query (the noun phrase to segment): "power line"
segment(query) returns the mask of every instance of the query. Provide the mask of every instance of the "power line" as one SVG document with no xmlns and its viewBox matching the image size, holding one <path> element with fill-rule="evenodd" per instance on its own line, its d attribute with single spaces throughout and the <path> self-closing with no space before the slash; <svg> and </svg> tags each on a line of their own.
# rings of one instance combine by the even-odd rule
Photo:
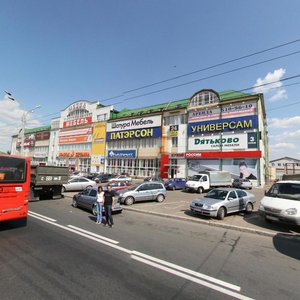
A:
<svg viewBox="0 0 300 300">
<path fill-rule="evenodd" d="M 263 64 L 283 58 L 298 54 L 300 53 L 300 51 L 296 51 L 283 55 L 279 56 L 266 60 L 265 60 L 255 63 L 241 67 L 236 68 L 216 74 L 204 77 L 198 79 L 183 83 L 175 85 L 161 89 L 138 95 L 127 98 L 119 102 L 113 103 L 110 105 L 114 105 L 123 103 L 127 101 L 142 97 L 147 96 L 161 92 L 184 86 L 187 85 L 213 78 L 228 74 L 242 70 L 248 68 Z"/>
<path fill-rule="evenodd" d="M 300 39 L 297 39 L 292 41 L 278 45 L 265 49 L 246 55 L 233 59 L 229 60 L 207 67 L 197 70 L 180 75 L 170 78 L 156 82 L 146 85 L 129 90 L 124 92 L 120 95 L 114 97 L 106 98 L 101 101 L 102 102 L 108 101 L 113 99 L 122 97 L 125 94 L 135 91 L 143 89 L 171 81 L 191 75 L 201 72 L 216 68 L 225 65 L 251 57 L 260 54 L 273 50 L 280 48 L 296 43 L 300 41 Z"/>
</svg>

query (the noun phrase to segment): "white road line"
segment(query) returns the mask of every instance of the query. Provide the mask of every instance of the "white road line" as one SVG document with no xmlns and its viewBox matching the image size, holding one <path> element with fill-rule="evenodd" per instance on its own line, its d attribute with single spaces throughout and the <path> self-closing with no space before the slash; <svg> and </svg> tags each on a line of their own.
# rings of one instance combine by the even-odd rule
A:
<svg viewBox="0 0 300 300">
<path fill-rule="evenodd" d="M 43 215 L 30 211 L 29 212 L 28 211 L 29 215 L 33 215 L 38 216 L 47 220 L 54 222 L 58 221 L 56 220 Z"/>
<path fill-rule="evenodd" d="M 53 222 L 51 218 L 45 217 L 41 215 L 29 213 L 30 216 L 37 219 L 57 227 L 102 244 L 123 252 L 130 255 L 132 259 L 138 261 L 167 272 L 180 277 L 191 281 L 200 285 L 210 288 L 219 292 L 233 297 L 238 299 L 245 300 L 251 300 L 253 299 L 238 293 L 242 289 L 237 286 L 212 277 L 208 276 L 168 262 L 142 253 L 137 251 L 133 251 L 104 240 L 103 237 L 87 231 L 83 229 L 71 225 L 65 226 L 61 225 Z M 113 241 L 117 243 L 117 241 Z"/>
<path fill-rule="evenodd" d="M 142 258 L 134 255 L 132 255 L 132 258 L 136 260 L 151 266 L 159 269 L 177 276 L 188 280 L 198 284 L 201 285 L 205 286 L 209 288 L 238 299 L 247 300 L 252 300 L 252 298 L 251 298 L 221 287 L 211 283 L 205 281 L 180 272 L 163 266 L 158 264 Z"/>
<path fill-rule="evenodd" d="M 119 242 L 105 237 L 94 233 L 83 229 L 72 225 L 67 225 L 68 227 L 79 231 L 90 235 L 95 237 L 113 244 L 118 244 Z"/>
<path fill-rule="evenodd" d="M 150 256 L 136 251 L 132 251 L 132 255 L 138 256 L 146 259 L 160 264 L 175 269 L 179 271 L 184 272 L 197 277 L 214 283 L 239 292 L 241 289 L 240 287 L 226 282 L 209 276 L 201 273 L 196 272 L 186 268 L 178 266 L 178 265 Z"/>
</svg>

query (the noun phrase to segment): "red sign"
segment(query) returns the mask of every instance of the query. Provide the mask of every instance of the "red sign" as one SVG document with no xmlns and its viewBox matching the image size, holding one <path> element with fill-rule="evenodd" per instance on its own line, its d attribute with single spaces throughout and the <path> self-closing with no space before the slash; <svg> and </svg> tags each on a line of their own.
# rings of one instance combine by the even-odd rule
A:
<svg viewBox="0 0 300 300">
<path fill-rule="evenodd" d="M 87 124 L 92 122 L 92 116 L 88 116 L 88 117 L 81 118 L 68 121 L 64 121 L 63 124 L 64 129 L 66 127 L 68 127 L 77 126 Z"/>
<path fill-rule="evenodd" d="M 90 152 L 83 152 L 74 151 L 70 152 L 60 152 L 59 155 L 61 157 L 89 157 L 91 156 Z"/>
<path fill-rule="evenodd" d="M 185 158 L 190 159 L 197 159 L 204 158 L 202 159 L 213 158 L 259 158 L 263 157 L 261 151 L 257 150 L 258 151 L 242 151 L 214 152 L 186 152 L 185 154 Z"/>
</svg>

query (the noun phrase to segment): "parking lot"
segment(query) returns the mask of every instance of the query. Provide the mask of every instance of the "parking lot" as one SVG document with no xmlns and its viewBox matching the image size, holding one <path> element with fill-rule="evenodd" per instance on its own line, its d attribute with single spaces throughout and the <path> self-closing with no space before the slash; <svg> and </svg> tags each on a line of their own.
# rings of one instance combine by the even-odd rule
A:
<svg viewBox="0 0 300 300">
<path fill-rule="evenodd" d="M 139 213 L 143 213 L 194 222 L 201 224 L 207 224 L 213 226 L 224 227 L 236 230 L 271 236 L 275 235 L 279 232 L 290 234 L 300 234 L 300 229 L 295 226 L 291 226 L 275 223 L 266 223 L 264 219 L 258 214 L 258 209 L 262 198 L 264 194 L 264 189 L 260 188 L 253 188 L 250 192 L 255 195 L 256 202 L 254 208 L 253 214 L 247 214 L 243 212 L 231 214 L 225 217 L 225 219 L 221 221 L 213 218 L 197 215 L 191 212 L 190 207 L 190 203 L 194 200 L 202 196 L 202 195 L 195 193 L 190 193 L 178 190 L 176 191 L 167 191 L 166 199 L 161 204 L 154 201 L 140 202 L 129 206 L 125 205 L 122 205 L 124 210 L 130 210 Z M 74 193 L 75 192 L 68 192 L 64 194 L 66 198 L 72 198 Z"/>
</svg>

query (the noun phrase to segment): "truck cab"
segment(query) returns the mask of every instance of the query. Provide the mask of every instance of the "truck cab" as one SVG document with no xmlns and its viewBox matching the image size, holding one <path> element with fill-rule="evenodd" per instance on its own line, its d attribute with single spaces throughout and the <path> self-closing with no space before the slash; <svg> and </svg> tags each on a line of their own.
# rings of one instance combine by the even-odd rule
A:
<svg viewBox="0 0 300 300">
<path fill-rule="evenodd" d="M 202 193 L 210 188 L 210 183 L 209 176 L 206 174 L 195 174 L 197 175 L 193 175 L 186 183 L 185 188 L 187 191 L 191 191 L 195 192 Z"/>
</svg>

